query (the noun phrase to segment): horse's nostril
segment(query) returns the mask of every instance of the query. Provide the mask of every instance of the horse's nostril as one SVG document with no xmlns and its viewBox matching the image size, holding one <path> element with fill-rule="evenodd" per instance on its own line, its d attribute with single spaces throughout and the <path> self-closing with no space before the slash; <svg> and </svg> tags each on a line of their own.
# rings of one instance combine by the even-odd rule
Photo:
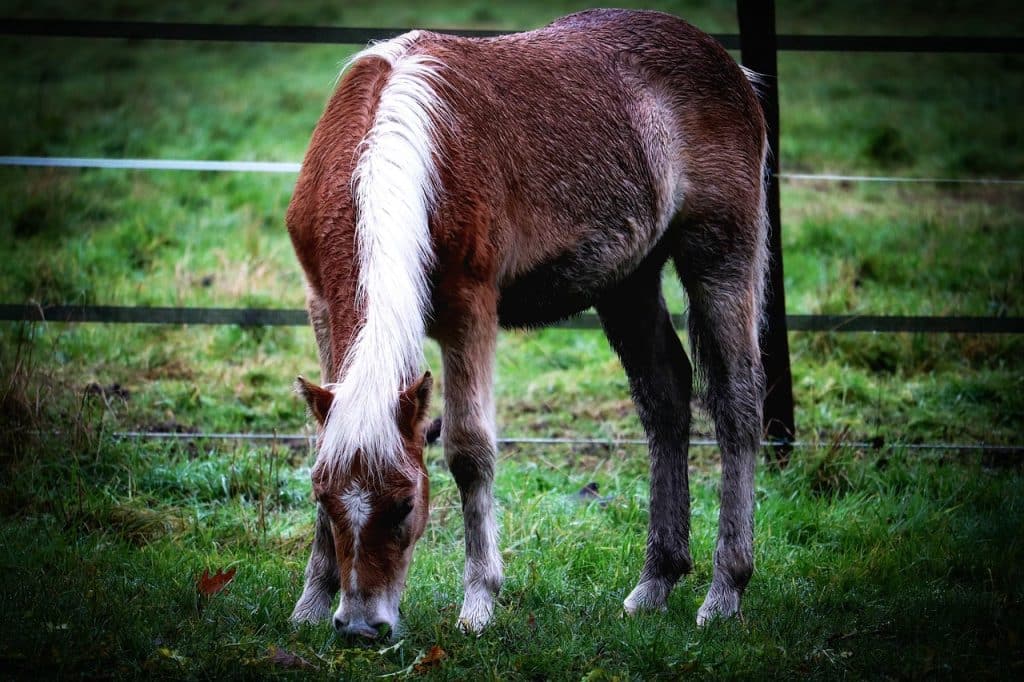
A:
<svg viewBox="0 0 1024 682">
<path fill-rule="evenodd" d="M 341 632 L 344 630 L 347 624 L 339 616 L 335 616 L 333 620 L 333 624 L 336 631 Z"/>
<path fill-rule="evenodd" d="M 369 640 L 377 639 L 380 635 L 379 631 L 363 622 L 354 622 L 346 625 L 341 632 L 349 636 L 357 636 Z"/>
</svg>

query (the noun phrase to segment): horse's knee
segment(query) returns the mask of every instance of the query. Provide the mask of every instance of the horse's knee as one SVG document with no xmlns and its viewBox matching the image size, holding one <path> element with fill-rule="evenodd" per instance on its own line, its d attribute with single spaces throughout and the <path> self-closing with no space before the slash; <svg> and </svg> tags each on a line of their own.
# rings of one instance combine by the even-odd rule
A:
<svg viewBox="0 0 1024 682">
<path fill-rule="evenodd" d="M 449 426 L 443 423 L 442 427 L 446 461 L 450 471 L 460 489 L 465 490 L 484 480 L 488 480 L 493 477 L 495 453 L 493 441 L 484 429 L 465 428 L 457 426 Z"/>
<path fill-rule="evenodd" d="M 654 567 L 658 574 L 672 581 L 677 580 L 693 571 L 693 562 L 688 548 L 681 546 L 668 548 L 662 548 L 652 553 Z"/>
<path fill-rule="evenodd" d="M 705 401 L 713 417 L 718 437 L 723 451 L 751 452 L 759 449 L 762 433 L 764 384 L 755 374 L 741 377 L 711 377 L 706 390 Z"/>
</svg>

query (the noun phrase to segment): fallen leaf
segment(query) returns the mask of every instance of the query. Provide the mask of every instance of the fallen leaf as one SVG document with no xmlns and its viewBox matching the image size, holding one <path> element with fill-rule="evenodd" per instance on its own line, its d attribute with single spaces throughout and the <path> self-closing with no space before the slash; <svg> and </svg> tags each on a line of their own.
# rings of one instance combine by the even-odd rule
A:
<svg viewBox="0 0 1024 682">
<path fill-rule="evenodd" d="M 204 571 L 203 575 L 197 580 L 197 589 L 200 594 L 206 596 L 211 596 L 220 592 L 232 581 L 236 573 L 236 568 L 233 567 L 227 571 L 219 570 L 211 576 L 208 569 Z"/>
<path fill-rule="evenodd" d="M 271 665 L 284 668 L 299 669 L 315 669 L 315 666 L 300 656 L 282 648 L 271 646 L 269 655 L 267 660 Z"/>
<path fill-rule="evenodd" d="M 528 628 L 532 631 L 536 631 L 537 627 L 535 615 L 533 613 L 529 613 L 527 623 Z"/>
<path fill-rule="evenodd" d="M 414 671 L 419 674 L 427 672 L 434 668 L 439 667 L 443 659 L 447 657 L 447 653 L 440 647 L 434 644 L 430 649 L 414 666 Z"/>
</svg>

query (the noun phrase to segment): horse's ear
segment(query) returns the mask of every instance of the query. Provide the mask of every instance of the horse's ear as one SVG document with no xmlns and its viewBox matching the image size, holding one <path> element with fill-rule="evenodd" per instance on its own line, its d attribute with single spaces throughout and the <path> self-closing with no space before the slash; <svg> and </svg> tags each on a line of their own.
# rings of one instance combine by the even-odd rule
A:
<svg viewBox="0 0 1024 682">
<path fill-rule="evenodd" d="M 401 394 L 399 402 L 399 425 L 409 435 L 421 431 L 420 424 L 426 419 L 433 383 L 432 374 L 428 371 Z"/>
<path fill-rule="evenodd" d="M 307 403 L 310 411 L 319 424 L 324 425 L 333 400 L 334 394 L 330 391 L 310 382 L 300 376 L 296 378 L 295 387 L 296 393 L 303 397 Z"/>
</svg>

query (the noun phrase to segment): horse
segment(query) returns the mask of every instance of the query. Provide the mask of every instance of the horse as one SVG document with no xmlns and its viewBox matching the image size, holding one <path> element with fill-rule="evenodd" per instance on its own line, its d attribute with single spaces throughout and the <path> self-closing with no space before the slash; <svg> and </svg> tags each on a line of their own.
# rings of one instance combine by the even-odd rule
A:
<svg viewBox="0 0 1024 682">
<path fill-rule="evenodd" d="M 479 40 L 416 30 L 366 48 L 350 60 L 313 133 L 285 220 L 307 283 L 307 306 L 318 348 L 323 386 L 299 377 L 296 386 L 317 424 L 316 459 L 310 473 L 317 507 L 312 549 L 292 621 L 328 620 L 336 593 L 343 592 L 332 622 L 339 634 L 373 639 L 395 627 L 413 549 L 428 522 L 429 482 L 422 452 L 433 379 L 423 368 L 422 341 L 431 336 L 441 347 L 444 397 L 441 431 L 445 460 L 459 490 L 465 529 L 464 599 L 457 624 L 478 634 L 491 619 L 503 572 L 494 507 L 496 432 L 493 387 L 496 338 L 501 328 L 539 327 L 593 308 L 624 368 L 650 450 L 650 514 L 645 557 L 638 581 L 623 603 L 626 613 L 664 609 L 675 583 L 691 570 L 687 458 L 694 369 L 675 331 L 661 292 L 661 271 L 671 258 L 688 296 L 690 347 L 721 451 L 720 516 L 711 584 L 696 624 L 736 614 L 753 571 L 753 467 L 762 432 L 763 373 L 759 346 L 766 265 L 766 127 L 751 73 L 742 69 L 714 39 L 680 19 L 649 11 L 593 10 L 573 14 L 533 31 Z"/>
</svg>

